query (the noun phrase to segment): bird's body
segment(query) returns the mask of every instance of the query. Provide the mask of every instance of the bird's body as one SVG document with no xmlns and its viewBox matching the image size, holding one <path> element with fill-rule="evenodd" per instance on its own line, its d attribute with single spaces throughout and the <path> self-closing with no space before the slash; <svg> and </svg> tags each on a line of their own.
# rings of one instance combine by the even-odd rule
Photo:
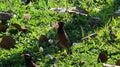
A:
<svg viewBox="0 0 120 67">
<path fill-rule="evenodd" d="M 38 65 L 36 65 L 33 61 L 29 60 L 25 60 L 26 66 L 27 67 L 38 67 Z"/>
<path fill-rule="evenodd" d="M 69 39 L 64 29 L 63 30 L 64 23 L 63 22 L 59 22 L 58 25 L 59 25 L 56 37 L 58 41 L 59 45 L 58 43 L 58 46 L 60 49 L 65 48 L 67 50 L 67 54 L 70 54 L 68 55 L 72 54 L 71 50 L 70 49 L 71 44 Z"/>
</svg>

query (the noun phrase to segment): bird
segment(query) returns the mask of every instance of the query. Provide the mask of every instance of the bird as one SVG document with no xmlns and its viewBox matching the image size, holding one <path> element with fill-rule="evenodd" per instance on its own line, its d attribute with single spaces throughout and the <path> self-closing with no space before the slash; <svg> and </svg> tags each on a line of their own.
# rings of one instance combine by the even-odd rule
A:
<svg viewBox="0 0 120 67">
<path fill-rule="evenodd" d="M 62 28 L 64 27 L 64 22 L 59 22 L 58 25 L 57 31 L 56 38 L 58 41 L 58 46 L 60 49 L 61 50 L 63 48 L 65 48 L 67 52 L 68 55 L 71 55 L 72 53 L 71 48 L 70 50 L 71 44 L 67 34 L 66 35 L 66 31 Z"/>
<path fill-rule="evenodd" d="M 20 56 L 24 57 L 25 61 L 25 66 L 28 67 L 40 67 L 38 65 L 34 63 L 31 55 L 29 54 L 23 54 Z"/>
</svg>

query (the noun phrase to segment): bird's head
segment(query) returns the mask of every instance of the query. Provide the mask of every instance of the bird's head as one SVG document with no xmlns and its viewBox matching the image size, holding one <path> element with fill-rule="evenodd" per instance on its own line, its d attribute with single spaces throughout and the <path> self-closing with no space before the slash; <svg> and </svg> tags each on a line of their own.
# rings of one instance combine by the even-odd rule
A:
<svg viewBox="0 0 120 67">
<path fill-rule="evenodd" d="M 59 22 L 58 25 L 59 27 L 57 28 L 63 27 L 65 23 L 63 22 Z"/>
<path fill-rule="evenodd" d="M 21 56 L 25 58 L 25 60 L 32 60 L 32 56 L 29 54 L 22 54 Z"/>
</svg>

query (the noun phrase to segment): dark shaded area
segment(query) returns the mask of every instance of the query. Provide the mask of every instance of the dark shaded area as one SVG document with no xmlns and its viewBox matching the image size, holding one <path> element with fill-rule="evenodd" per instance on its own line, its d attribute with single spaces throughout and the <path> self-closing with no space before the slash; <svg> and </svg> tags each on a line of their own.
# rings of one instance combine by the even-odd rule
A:
<svg viewBox="0 0 120 67">
<path fill-rule="evenodd" d="M 38 0 L 20 0 L 22 1 L 22 5 L 27 5 L 31 2 L 38 2 Z"/>
<path fill-rule="evenodd" d="M 1 62 L 0 66 L 3 67 L 13 67 L 23 65 L 24 67 L 24 62 L 21 63 L 22 59 L 23 61 L 22 57 L 20 57 L 20 54 L 16 54 L 9 56 L 9 54 L 7 59 L 4 59 L 4 58 L 0 60 L 0 64 Z M 17 58 L 20 58 L 20 59 L 17 60 Z M 18 64 L 20 65 L 15 65 Z"/>
</svg>

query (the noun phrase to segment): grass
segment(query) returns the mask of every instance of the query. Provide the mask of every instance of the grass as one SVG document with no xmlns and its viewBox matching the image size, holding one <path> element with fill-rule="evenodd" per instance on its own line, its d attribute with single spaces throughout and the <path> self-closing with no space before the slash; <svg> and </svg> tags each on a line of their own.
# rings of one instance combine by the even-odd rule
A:
<svg viewBox="0 0 120 67">
<path fill-rule="evenodd" d="M 94 0 L 85 0 L 87 1 L 81 0 L 60 0 L 60 3 L 56 0 L 39 0 L 39 2 L 30 4 L 28 5 L 21 5 L 21 0 L 9 0 L 9 2 L 2 2 L 2 0 L 0 2 L 0 12 L 4 11 L 13 10 L 13 11 L 16 16 L 17 17 L 12 18 L 7 24 L 16 23 L 20 24 L 23 27 L 28 28 L 29 32 L 25 34 L 21 32 L 13 33 L 9 31 L 15 29 L 14 27 L 10 26 L 8 28 L 6 32 L 0 32 L 0 41 L 4 35 L 9 35 L 13 37 L 17 40 L 16 47 L 14 48 L 9 49 L 11 50 L 5 50 L 7 49 L 0 48 L 0 66 L 5 65 L 11 65 L 11 67 L 23 67 L 24 63 L 24 59 L 20 56 L 23 53 L 30 53 L 36 60 L 36 58 L 40 58 L 42 60 L 34 62 L 42 67 L 52 67 L 54 63 L 56 63 L 58 67 L 80 67 L 78 66 L 85 67 L 94 67 L 92 66 L 98 67 L 102 67 L 102 63 L 97 63 L 97 58 L 100 51 L 106 51 L 108 55 L 109 59 L 107 63 L 111 64 L 115 64 L 116 61 L 119 57 L 119 50 L 120 48 L 119 43 L 115 42 L 110 44 L 106 43 L 106 41 L 110 40 L 109 32 L 108 30 L 108 26 L 112 26 L 114 30 L 114 32 L 117 36 L 117 40 L 119 40 L 120 38 L 119 33 L 120 33 L 119 29 L 120 25 L 119 19 L 109 18 L 109 15 L 113 14 L 119 7 L 119 5 L 116 5 L 113 0 L 106 0 L 106 2 L 103 0 L 96 0 L 97 2 L 92 1 Z M 63 52 L 63 57 L 59 59 L 59 50 L 57 49 L 52 48 L 49 46 L 54 46 L 58 45 L 55 43 L 51 44 L 45 43 L 41 45 L 44 45 L 44 51 L 39 53 L 38 40 L 40 36 L 41 35 L 45 35 L 49 38 L 56 40 L 55 38 L 56 30 L 50 27 L 51 22 L 52 23 L 61 21 L 61 20 L 65 21 L 65 25 L 64 29 L 65 29 L 72 43 L 76 43 L 77 45 L 71 47 L 73 54 L 72 56 L 67 56 L 65 49 Z M 87 17 L 79 15 L 76 15 L 76 18 L 73 18 L 71 14 L 68 13 L 62 14 L 48 10 L 51 8 L 72 7 L 74 6 L 78 6 L 82 8 L 83 8 L 89 12 L 89 16 L 94 17 L 100 17 L 101 21 L 100 25 L 96 26 L 92 25 L 91 24 Z M 95 32 L 99 35 L 95 38 L 89 38 L 88 41 L 82 41 L 81 38 Z M 27 20 L 23 17 L 25 13 L 31 14 L 30 15 L 30 20 Z M 80 65 L 80 61 L 86 62 L 85 63 L 84 65 Z M 52 58 L 47 57 L 48 54 L 52 55 Z"/>
</svg>

